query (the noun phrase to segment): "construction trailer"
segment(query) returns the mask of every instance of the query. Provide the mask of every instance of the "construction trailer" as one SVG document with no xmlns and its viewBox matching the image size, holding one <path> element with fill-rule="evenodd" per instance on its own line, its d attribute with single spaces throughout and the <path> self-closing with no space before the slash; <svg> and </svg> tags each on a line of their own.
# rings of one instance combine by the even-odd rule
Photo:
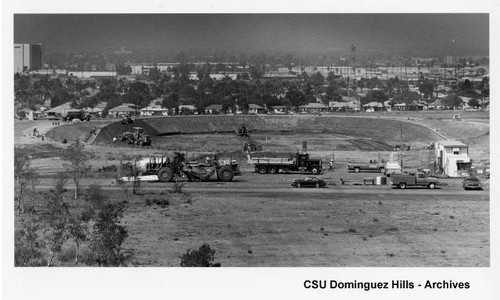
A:
<svg viewBox="0 0 500 300">
<path fill-rule="evenodd" d="M 464 175 L 468 173 L 471 167 L 471 160 L 469 156 L 469 149 L 468 145 L 463 143 L 459 141 L 454 141 L 446 140 L 444 141 L 439 141 L 435 143 L 435 155 L 436 159 L 435 161 L 437 169 L 441 171 L 445 175 L 452 177 L 459 177 Z"/>
</svg>

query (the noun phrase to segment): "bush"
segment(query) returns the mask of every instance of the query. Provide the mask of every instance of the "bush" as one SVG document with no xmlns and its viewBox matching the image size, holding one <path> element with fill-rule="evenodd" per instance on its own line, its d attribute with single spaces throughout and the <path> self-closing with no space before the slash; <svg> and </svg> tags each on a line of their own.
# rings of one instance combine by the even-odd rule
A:
<svg viewBox="0 0 500 300">
<path fill-rule="evenodd" d="M 66 246 L 64 247 L 63 247 L 58 255 L 58 259 L 60 262 L 64 262 L 66 263 L 74 261 L 76 257 L 76 248 L 71 246 Z"/>
<path fill-rule="evenodd" d="M 15 239 L 15 244 L 14 242 L 15 250 L 14 256 L 15 260 L 15 266 L 47 266 L 47 261 L 44 256 L 42 250 L 44 247 L 43 241 L 39 235 L 39 226 L 29 223 L 23 222 L 20 229 L 16 230 L 14 235 Z"/>
<path fill-rule="evenodd" d="M 177 183 L 176 181 L 172 187 L 172 192 L 175 193 L 182 193 L 184 192 L 183 187 L 184 189 L 184 185 L 178 182 Z"/>
<path fill-rule="evenodd" d="M 181 261 L 180 266 L 183 267 L 219 267 L 222 265 L 219 263 L 214 263 L 215 250 L 211 249 L 208 244 L 204 244 L 197 250 L 189 250 L 184 254 L 180 257 Z"/>
</svg>

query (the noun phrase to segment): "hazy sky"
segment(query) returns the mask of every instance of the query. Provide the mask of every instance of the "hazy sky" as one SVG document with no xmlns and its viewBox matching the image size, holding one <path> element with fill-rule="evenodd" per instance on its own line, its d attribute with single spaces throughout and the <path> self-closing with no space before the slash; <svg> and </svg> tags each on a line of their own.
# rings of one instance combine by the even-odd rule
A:
<svg viewBox="0 0 500 300">
<path fill-rule="evenodd" d="M 187 51 L 194 49 L 256 52 L 281 51 L 287 52 L 304 51 L 347 51 L 352 43 L 361 52 L 379 52 L 396 53 L 406 52 L 426 54 L 435 53 L 457 55 L 489 54 L 489 14 L 85 14 L 16 14 L 14 18 L 14 43 L 43 43 L 46 52 L 62 52 L 80 50 L 91 50 L 118 49 L 122 46 L 131 49 L 150 49 L 154 51 L 174 52 Z"/>
</svg>

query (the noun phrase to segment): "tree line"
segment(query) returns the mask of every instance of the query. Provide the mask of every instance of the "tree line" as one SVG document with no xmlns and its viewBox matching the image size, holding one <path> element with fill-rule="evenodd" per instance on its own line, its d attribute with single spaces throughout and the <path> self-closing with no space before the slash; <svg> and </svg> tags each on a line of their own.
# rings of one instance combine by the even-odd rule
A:
<svg viewBox="0 0 500 300">
<path fill-rule="evenodd" d="M 15 75 L 15 99 L 20 107 L 34 109 L 36 104 L 41 104 L 49 98 L 53 107 L 69 101 L 74 108 L 93 108 L 101 102 L 107 102 L 104 114 L 110 109 L 124 103 L 135 104 L 139 109 L 148 106 L 154 98 L 163 107 L 170 109 L 172 114 L 181 114 L 174 109 L 182 104 L 195 106 L 200 115 L 210 104 L 223 104 L 223 111 L 234 110 L 236 105 L 244 110 L 251 103 L 271 109 L 275 106 L 284 106 L 295 111 L 299 106 L 313 102 L 321 102 L 326 105 L 333 101 L 342 101 L 347 97 L 355 97 L 365 104 L 373 101 L 383 103 L 392 98 L 391 105 L 398 103 L 411 105 L 422 99 L 426 104 L 435 101 L 437 92 L 453 95 L 444 100 L 448 104 L 456 104 L 456 96 L 464 96 L 476 99 L 483 99 L 489 96 L 489 77 L 484 77 L 480 83 L 467 80 L 451 85 L 452 93 L 438 89 L 439 82 L 421 76 L 415 84 L 419 92 L 410 90 L 408 81 L 401 80 L 397 77 L 386 80 L 362 78 L 358 80 L 343 77 L 330 72 L 326 78 L 319 72 L 310 75 L 303 71 L 294 79 L 263 78 L 263 69 L 254 65 L 235 79 L 226 76 L 218 81 L 209 76 L 213 72 L 211 64 L 206 64 L 197 70 L 195 81 L 190 78 L 195 66 L 185 64 L 170 69 L 170 72 L 162 72 L 157 68 L 152 68 L 147 75 L 132 82 L 119 77 L 100 79 L 93 81 L 84 81 L 68 77 L 63 79 L 46 76 Z"/>
</svg>

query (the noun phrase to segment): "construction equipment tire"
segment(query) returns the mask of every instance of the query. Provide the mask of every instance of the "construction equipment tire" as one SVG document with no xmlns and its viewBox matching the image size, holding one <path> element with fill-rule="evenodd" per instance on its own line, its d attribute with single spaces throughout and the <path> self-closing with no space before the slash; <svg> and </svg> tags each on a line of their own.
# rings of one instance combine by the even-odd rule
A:
<svg viewBox="0 0 500 300">
<path fill-rule="evenodd" d="M 172 168 L 168 167 L 162 167 L 158 172 L 158 177 L 159 181 L 164 182 L 171 182 L 174 176 Z"/>
<path fill-rule="evenodd" d="M 234 172 L 233 172 L 232 168 L 228 167 L 223 167 L 217 171 L 217 176 L 218 180 L 224 182 L 228 182 L 232 180 L 234 176 Z"/>
</svg>

